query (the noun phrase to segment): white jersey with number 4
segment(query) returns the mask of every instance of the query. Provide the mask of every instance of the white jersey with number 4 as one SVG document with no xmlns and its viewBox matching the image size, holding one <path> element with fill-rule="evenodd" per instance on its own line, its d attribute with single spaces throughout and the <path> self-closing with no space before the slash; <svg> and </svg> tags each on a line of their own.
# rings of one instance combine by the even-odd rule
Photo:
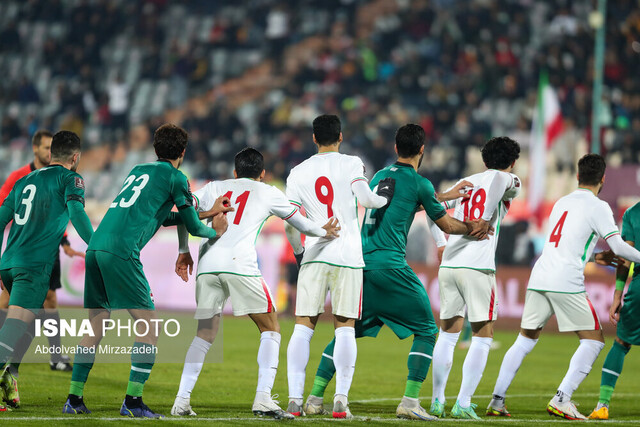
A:
<svg viewBox="0 0 640 427">
<path fill-rule="evenodd" d="M 360 268 L 364 267 L 356 198 L 352 190 L 352 183 L 359 180 L 366 181 L 363 162 L 357 157 L 333 152 L 316 154 L 292 169 L 287 179 L 286 194 L 292 204 L 298 207 L 303 206 L 309 219 L 316 223 L 325 223 L 332 217 L 337 218 L 341 227 L 339 238 L 331 240 L 308 237 L 305 242 L 305 249 L 302 264 L 320 262 L 342 267 Z"/>
<path fill-rule="evenodd" d="M 285 220 L 289 219 L 297 212 L 297 208 L 291 205 L 285 195 L 281 191 L 274 187 L 261 182 L 246 178 L 219 181 L 213 181 L 193 193 L 197 211 L 205 211 L 212 208 L 216 199 L 221 196 L 228 196 L 235 211 L 227 213 L 228 228 L 224 234 L 212 244 L 206 239 L 202 240 L 197 270 L 197 274 L 208 273 L 230 273 L 248 276 L 260 276 L 255 247 L 255 242 L 262 226 L 269 216 L 274 215 Z"/>
<path fill-rule="evenodd" d="M 611 208 L 606 202 L 601 200 L 589 190 L 579 189 L 563 197 L 556 202 L 549 217 L 548 231 L 542 253 L 532 271 L 527 289 L 567 293 L 578 293 L 585 292 L 584 281 L 584 267 L 589 260 L 599 237 L 607 239 L 619 233 Z"/>
<path fill-rule="evenodd" d="M 519 178 L 513 174 L 491 169 L 463 179 L 473 183 L 473 189 L 469 190 L 470 197 L 464 200 L 460 199 L 443 203 L 447 209 L 456 208 L 453 217 L 461 221 L 483 219 L 490 222 L 495 231 L 487 240 L 478 240 L 472 237 L 461 235 L 450 235 L 443 256 L 441 268 L 465 268 L 477 270 L 495 271 L 495 253 L 497 245 L 500 225 L 510 206 L 511 201 L 519 194 L 521 186 Z"/>
</svg>

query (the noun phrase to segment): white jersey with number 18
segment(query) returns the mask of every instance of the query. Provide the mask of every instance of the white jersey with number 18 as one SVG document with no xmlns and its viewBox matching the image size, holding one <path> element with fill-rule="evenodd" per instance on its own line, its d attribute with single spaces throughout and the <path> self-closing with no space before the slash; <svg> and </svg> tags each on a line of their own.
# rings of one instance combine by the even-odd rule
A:
<svg viewBox="0 0 640 427">
<path fill-rule="evenodd" d="M 446 209 L 455 208 L 453 217 L 461 221 L 474 220 L 481 218 L 489 222 L 496 232 L 487 239 L 480 241 L 472 237 L 461 235 L 450 235 L 443 256 L 441 268 L 465 268 L 486 271 L 495 271 L 495 254 L 501 222 L 508 210 L 511 202 L 519 193 L 521 187 L 519 177 L 510 173 L 492 169 L 464 178 L 474 185 L 468 193 L 470 197 L 464 200 L 460 199 L 443 203 Z"/>
<path fill-rule="evenodd" d="M 556 202 L 549 218 L 547 235 L 542 254 L 534 266 L 528 285 L 528 289 L 553 292 L 568 293 L 578 293 L 585 292 L 584 279 L 584 267 L 589 260 L 599 237 L 607 239 L 619 233 L 610 206 L 593 194 L 590 190 L 579 189 L 563 197 Z"/>
<path fill-rule="evenodd" d="M 304 208 L 309 219 L 316 223 L 325 223 L 332 217 L 337 218 L 341 226 L 340 237 L 332 240 L 311 237 L 307 237 L 302 264 L 320 262 L 341 267 L 360 268 L 364 267 L 356 198 L 352 190 L 352 183 L 359 180 L 366 181 L 363 162 L 357 157 L 333 152 L 316 154 L 292 169 L 287 180 L 286 194 L 290 202 L 295 206 Z"/>
</svg>

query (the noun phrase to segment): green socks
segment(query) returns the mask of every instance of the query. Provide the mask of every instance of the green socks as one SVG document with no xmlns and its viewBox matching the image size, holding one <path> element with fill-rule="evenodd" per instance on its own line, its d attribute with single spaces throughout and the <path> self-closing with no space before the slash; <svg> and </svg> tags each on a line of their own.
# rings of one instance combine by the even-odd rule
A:
<svg viewBox="0 0 640 427">
<path fill-rule="evenodd" d="M 435 345 L 435 336 L 414 336 L 414 341 L 409 354 L 407 362 L 408 370 L 409 371 L 404 396 L 418 399 L 422 384 L 426 377 L 431 363 L 434 345 Z"/>
<path fill-rule="evenodd" d="M 141 397 L 143 392 L 144 384 L 148 379 L 155 361 L 157 349 L 154 345 L 139 342 L 135 342 L 133 346 L 131 357 L 131 368 L 129 381 L 126 394 L 133 397 Z"/>
<path fill-rule="evenodd" d="M 28 324 L 19 319 L 7 318 L 4 323 L 4 324 L 0 330 L 0 367 L 4 366 L 8 361 L 14 352 L 16 345 L 28 329 Z"/>
<path fill-rule="evenodd" d="M 70 387 L 69 394 L 81 397 L 83 396 L 83 390 L 91 369 L 92 369 L 95 359 L 95 351 L 89 351 L 90 347 L 77 346 L 77 351 L 74 360 L 73 368 Z"/>
<path fill-rule="evenodd" d="M 625 347 L 616 341 L 614 341 L 613 345 L 606 357 L 602 371 L 600 393 L 599 402 L 606 405 L 609 405 L 617 380 L 622 370 L 625 356 L 629 352 L 630 348 Z"/>
<path fill-rule="evenodd" d="M 314 381 L 312 389 L 310 394 L 314 396 L 322 398 L 328 384 L 334 375 L 335 373 L 335 367 L 333 363 L 333 357 L 332 359 L 335 343 L 335 337 L 327 346 L 323 352 L 321 360 Z"/>
</svg>

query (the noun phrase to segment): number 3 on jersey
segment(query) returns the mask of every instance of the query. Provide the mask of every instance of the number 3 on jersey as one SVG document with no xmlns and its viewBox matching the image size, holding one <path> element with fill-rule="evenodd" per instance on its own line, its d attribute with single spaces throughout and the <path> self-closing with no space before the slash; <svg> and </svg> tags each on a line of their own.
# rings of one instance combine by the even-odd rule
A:
<svg viewBox="0 0 640 427">
<path fill-rule="evenodd" d="M 235 204 L 239 205 L 235 213 L 233 224 L 238 225 L 240 222 L 246 206 L 249 197 L 250 191 L 246 191 L 237 196 Z M 233 192 L 229 191 L 223 195 L 231 200 Z"/>
<path fill-rule="evenodd" d="M 128 176 L 125 181 L 122 190 L 118 194 L 116 198 L 123 194 L 134 182 L 138 184 L 134 186 L 130 190 L 134 193 L 127 199 L 123 196 L 119 201 L 115 201 L 111 203 L 110 208 L 114 208 L 118 206 L 118 205 L 122 208 L 128 208 L 132 206 L 140 196 L 141 192 L 149 182 L 149 174 L 143 174 L 137 177 L 133 175 Z"/>
<path fill-rule="evenodd" d="M 327 206 L 327 217 L 330 218 L 334 216 L 332 206 L 334 198 L 334 191 L 331 183 L 327 177 L 321 176 L 316 180 L 315 185 L 315 190 L 318 201 L 323 204 Z"/>
<path fill-rule="evenodd" d="M 549 242 L 554 243 L 555 243 L 555 247 L 557 248 L 559 243 L 562 236 L 562 231 L 568 212 L 569 211 L 565 211 L 560 218 L 558 222 L 553 229 L 553 230 L 550 237 Z"/>
</svg>

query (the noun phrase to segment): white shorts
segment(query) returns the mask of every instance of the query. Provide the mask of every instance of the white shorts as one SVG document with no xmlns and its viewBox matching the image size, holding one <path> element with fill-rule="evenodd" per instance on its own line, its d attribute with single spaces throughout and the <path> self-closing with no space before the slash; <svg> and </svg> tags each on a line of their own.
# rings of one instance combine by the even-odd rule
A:
<svg viewBox="0 0 640 427">
<path fill-rule="evenodd" d="M 361 314 L 362 289 L 363 281 L 363 270 L 359 268 L 340 267 L 318 262 L 304 264 L 300 270 L 298 278 L 295 316 L 306 316 L 313 317 L 324 312 L 324 308 L 327 292 L 331 293 L 332 314 L 352 319 L 359 319 Z"/>
<path fill-rule="evenodd" d="M 207 319 L 221 313 L 229 297 L 231 297 L 233 312 L 235 316 L 258 313 L 266 313 L 275 312 L 276 308 L 269 288 L 261 276 L 243 276 L 226 273 L 206 273 L 198 276 L 196 282 L 196 295 L 197 309 L 194 318 L 199 319 Z"/>
<path fill-rule="evenodd" d="M 457 316 L 464 317 L 466 305 L 469 322 L 495 321 L 497 317 L 498 298 L 497 298 L 495 273 L 486 272 L 465 268 L 454 269 L 450 268 L 440 268 L 438 275 L 440 295 L 440 320 L 452 319 Z"/>
<path fill-rule="evenodd" d="M 579 331 L 588 331 L 601 329 L 599 319 L 595 310 L 588 297 L 586 292 L 571 294 L 531 290 L 527 290 L 521 324 L 521 329 L 533 330 L 540 329 L 544 327 L 552 314 L 556 315 L 558 326 L 560 332 Z"/>
</svg>

